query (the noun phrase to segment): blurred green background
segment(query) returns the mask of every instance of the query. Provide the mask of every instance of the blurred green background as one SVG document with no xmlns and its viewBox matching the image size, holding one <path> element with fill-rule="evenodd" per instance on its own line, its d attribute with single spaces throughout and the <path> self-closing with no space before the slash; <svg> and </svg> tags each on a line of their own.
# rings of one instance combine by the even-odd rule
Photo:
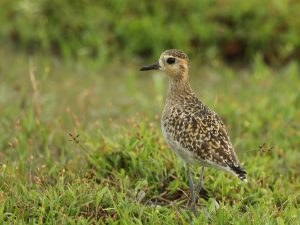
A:
<svg viewBox="0 0 300 225">
<path fill-rule="evenodd" d="M 75 58 L 85 56 L 100 59 L 105 62 L 117 57 L 125 58 L 132 57 L 146 57 L 157 56 L 164 49 L 179 47 L 188 50 L 191 56 L 198 56 L 208 60 L 218 58 L 226 60 L 252 60 L 254 54 L 260 53 L 268 63 L 282 64 L 288 61 L 300 59 L 300 22 L 299 18 L 300 1 L 265 0 L 241 1 L 236 0 L 168 1 L 161 1 L 105 0 L 101 1 L 85 0 L 74 1 L 70 0 L 26 0 L 18 1 L 2 0 L 0 12 L 0 37 L 2 42 L 17 50 L 30 53 L 39 52 L 67 58 Z"/>
<path fill-rule="evenodd" d="M 300 66 L 300 1 L 274 0 L 270 1 L 204 0 L 177 1 L 89 0 L 0 0 L 0 224 L 192 224 L 299 224 L 300 218 Z M 206 169 L 204 177 L 204 192 L 199 199 L 199 217 L 195 218 L 186 205 L 188 197 L 187 178 L 181 162 L 167 147 L 160 130 L 160 115 L 163 109 L 168 80 L 165 75 L 157 71 L 142 73 L 139 68 L 157 60 L 161 52 L 170 48 L 178 48 L 189 54 L 191 61 L 191 84 L 200 99 L 219 114 L 226 125 L 236 151 L 249 176 L 248 184 L 241 184 L 235 177 L 213 169 Z M 218 210 L 213 197 L 221 204 Z"/>
</svg>

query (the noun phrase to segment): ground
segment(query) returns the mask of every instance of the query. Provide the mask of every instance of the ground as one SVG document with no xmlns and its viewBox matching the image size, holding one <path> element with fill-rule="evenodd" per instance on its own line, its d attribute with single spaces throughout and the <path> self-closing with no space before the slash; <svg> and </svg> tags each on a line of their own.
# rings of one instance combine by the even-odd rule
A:
<svg viewBox="0 0 300 225">
<path fill-rule="evenodd" d="M 299 224 L 300 218 L 299 206 L 300 202 L 300 118 L 300 70 L 298 64 L 292 62 L 280 68 L 271 68 L 265 65 L 259 56 L 253 60 L 253 64 L 243 68 L 235 68 L 215 61 L 208 65 L 203 65 L 198 61 L 192 61 L 192 86 L 200 98 L 220 115 L 226 124 L 237 153 L 248 174 L 248 183 L 242 183 L 232 175 L 213 169 L 206 169 L 204 177 L 204 187 L 210 198 L 206 200 L 199 198 L 199 217 L 195 218 L 186 206 L 188 196 L 188 186 L 182 163 L 167 147 L 161 133 L 159 124 L 168 80 L 160 72 L 144 73 L 139 72 L 139 67 L 150 62 L 115 62 L 106 66 L 100 65 L 95 61 L 64 61 L 50 57 L 39 56 L 31 57 L 23 54 L 11 53 L 1 50 L 0 111 L 1 120 L 0 133 L 0 163 L 0 221 L 8 224 L 189 224 L 193 221 L 197 224 Z M 216 209 L 214 199 L 219 202 L 220 208 Z"/>
</svg>

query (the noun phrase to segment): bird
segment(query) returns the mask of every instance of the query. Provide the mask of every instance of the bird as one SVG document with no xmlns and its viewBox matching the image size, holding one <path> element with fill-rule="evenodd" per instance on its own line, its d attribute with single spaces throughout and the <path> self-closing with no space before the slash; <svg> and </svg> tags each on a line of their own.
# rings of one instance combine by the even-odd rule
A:
<svg viewBox="0 0 300 225">
<path fill-rule="evenodd" d="M 164 108 L 161 119 L 161 127 L 163 135 L 170 149 L 174 151 L 182 160 L 187 175 L 189 187 L 191 206 L 192 211 L 197 215 L 196 202 L 203 183 L 204 167 L 210 167 L 219 169 L 234 175 L 242 181 L 247 182 L 247 174 L 245 170 L 242 166 L 235 152 L 226 128 L 219 115 L 212 110 L 207 106 L 198 98 L 193 90 L 189 81 L 189 73 L 190 63 L 187 54 L 180 50 L 173 49 L 162 52 L 157 63 L 141 67 L 139 71 L 159 70 L 165 73 L 169 78 L 169 84 Z M 196 166 L 201 169 L 197 184 L 195 186 L 191 173 L 191 166 Z"/>
</svg>

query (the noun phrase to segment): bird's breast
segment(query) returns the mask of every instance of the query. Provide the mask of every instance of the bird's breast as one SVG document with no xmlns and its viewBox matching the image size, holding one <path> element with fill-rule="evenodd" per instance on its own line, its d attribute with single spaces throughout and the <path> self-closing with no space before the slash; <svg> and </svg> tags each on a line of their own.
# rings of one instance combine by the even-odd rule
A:
<svg viewBox="0 0 300 225">
<path fill-rule="evenodd" d="M 178 140 L 176 140 L 176 139 L 173 132 L 171 131 L 175 129 L 175 128 L 172 123 L 168 123 L 168 120 L 166 119 L 164 120 L 162 116 L 161 126 L 162 132 L 165 139 L 170 149 L 174 152 L 186 163 L 194 163 L 195 161 L 195 157 L 193 153 L 194 152 L 191 152 L 186 148 L 182 146 Z"/>
</svg>

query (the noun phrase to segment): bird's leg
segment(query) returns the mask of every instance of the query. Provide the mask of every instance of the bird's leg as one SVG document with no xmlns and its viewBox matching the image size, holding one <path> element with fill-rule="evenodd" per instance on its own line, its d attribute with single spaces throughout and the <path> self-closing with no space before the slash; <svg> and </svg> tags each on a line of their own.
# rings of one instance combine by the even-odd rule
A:
<svg viewBox="0 0 300 225">
<path fill-rule="evenodd" d="M 184 164 L 185 169 L 188 177 L 189 187 L 190 197 L 188 203 L 189 206 L 190 202 L 192 203 L 191 208 L 193 212 L 195 215 L 196 217 L 197 215 L 197 213 L 195 203 L 196 195 L 195 197 L 194 187 L 194 183 L 192 178 L 191 175 L 190 171 L 187 165 Z"/>
<path fill-rule="evenodd" d="M 190 198 L 188 202 L 188 205 L 191 200 L 192 193 L 194 192 L 194 183 L 190 173 L 190 171 L 188 167 L 189 166 L 184 163 L 184 167 L 187 175 L 188 177 L 189 190 L 190 194 Z"/>
<path fill-rule="evenodd" d="M 194 192 L 194 185 L 193 178 L 192 178 L 190 170 L 187 168 L 186 172 L 187 172 L 189 184 L 189 190 L 191 194 Z"/>
<path fill-rule="evenodd" d="M 194 204 L 196 204 L 196 199 L 198 198 L 200 191 L 202 187 L 204 172 L 204 166 L 202 166 L 201 172 L 199 178 L 197 186 L 195 192 L 195 197 L 194 202 L 195 200 Z"/>
</svg>

